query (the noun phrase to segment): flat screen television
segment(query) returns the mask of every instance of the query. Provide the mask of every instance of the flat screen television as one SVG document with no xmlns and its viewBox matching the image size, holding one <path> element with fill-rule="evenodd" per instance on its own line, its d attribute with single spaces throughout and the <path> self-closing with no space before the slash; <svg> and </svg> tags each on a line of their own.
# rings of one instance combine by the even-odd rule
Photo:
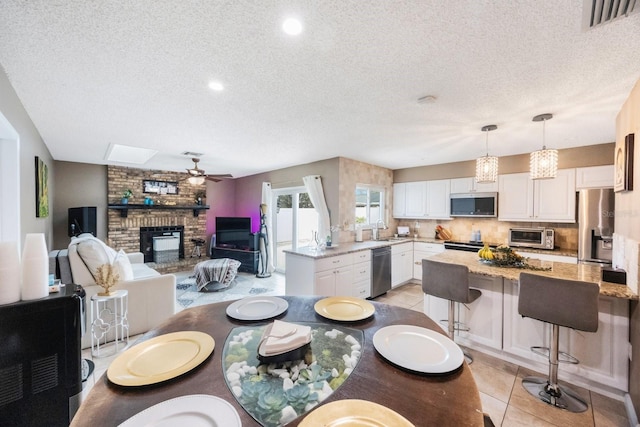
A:
<svg viewBox="0 0 640 427">
<path fill-rule="evenodd" d="M 256 237 L 252 230 L 250 217 L 216 217 L 216 247 L 223 248 L 246 250 L 255 250 L 256 244 Z"/>
</svg>

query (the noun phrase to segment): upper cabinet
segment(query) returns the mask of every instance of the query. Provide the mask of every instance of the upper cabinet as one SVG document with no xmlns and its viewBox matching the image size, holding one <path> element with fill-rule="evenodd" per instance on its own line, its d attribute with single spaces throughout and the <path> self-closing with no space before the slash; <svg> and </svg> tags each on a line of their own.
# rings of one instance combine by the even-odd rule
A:
<svg viewBox="0 0 640 427">
<path fill-rule="evenodd" d="M 476 183 L 475 178 L 473 177 L 466 178 L 456 178 L 450 180 L 450 193 L 453 194 L 461 193 L 484 192 L 498 192 L 499 185 L 497 181 L 492 183 Z"/>
<path fill-rule="evenodd" d="M 449 206 L 450 180 L 435 180 L 433 181 L 426 181 L 402 183 L 398 183 L 394 184 L 393 205 L 393 216 L 396 218 L 427 219 L 449 219 Z"/>
<path fill-rule="evenodd" d="M 499 176 L 499 200 L 498 219 L 503 221 L 558 222 L 575 223 L 576 181 L 576 169 L 571 169 L 559 170 L 555 179 L 531 180 L 528 173 L 508 174 Z"/>
<path fill-rule="evenodd" d="M 612 188 L 614 185 L 614 165 L 604 165 L 606 166 L 585 167 L 576 169 L 576 190 L 591 188 Z"/>
</svg>

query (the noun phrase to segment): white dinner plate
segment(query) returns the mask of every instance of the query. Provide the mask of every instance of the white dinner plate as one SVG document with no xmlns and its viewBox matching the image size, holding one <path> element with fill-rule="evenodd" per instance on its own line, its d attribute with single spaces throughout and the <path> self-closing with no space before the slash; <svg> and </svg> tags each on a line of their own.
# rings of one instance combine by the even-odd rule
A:
<svg viewBox="0 0 640 427">
<path fill-rule="evenodd" d="M 241 421 L 236 409 L 228 402 L 218 397 L 207 395 L 187 395 L 161 402 L 142 411 L 122 423 L 119 427 L 137 427 L 142 426 L 165 427 L 181 426 L 198 427 L 241 427 Z"/>
<path fill-rule="evenodd" d="M 283 313 L 288 309 L 288 302 L 282 298 L 267 296 L 256 296 L 243 298 L 229 305 L 226 310 L 226 314 L 230 317 L 239 320 L 262 320 L 271 318 Z"/>
<path fill-rule="evenodd" d="M 446 336 L 430 329 L 409 325 L 392 325 L 380 329 L 374 334 L 373 343 L 376 350 L 386 359 L 396 365 L 416 372 L 436 374 L 450 372 L 460 367 L 464 360 L 464 355 L 459 346 Z"/>
</svg>

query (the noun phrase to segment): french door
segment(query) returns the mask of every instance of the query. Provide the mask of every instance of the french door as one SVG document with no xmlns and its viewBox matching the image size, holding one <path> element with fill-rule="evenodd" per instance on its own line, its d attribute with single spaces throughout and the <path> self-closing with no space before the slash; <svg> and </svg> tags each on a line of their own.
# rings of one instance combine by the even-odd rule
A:
<svg viewBox="0 0 640 427">
<path fill-rule="evenodd" d="M 273 197 L 272 204 L 275 208 L 272 223 L 273 230 L 272 237 L 275 254 L 273 258 L 276 271 L 283 273 L 286 268 L 284 250 L 293 250 L 314 244 L 313 237 L 318 228 L 318 215 L 310 200 L 305 186 L 272 190 Z"/>
</svg>

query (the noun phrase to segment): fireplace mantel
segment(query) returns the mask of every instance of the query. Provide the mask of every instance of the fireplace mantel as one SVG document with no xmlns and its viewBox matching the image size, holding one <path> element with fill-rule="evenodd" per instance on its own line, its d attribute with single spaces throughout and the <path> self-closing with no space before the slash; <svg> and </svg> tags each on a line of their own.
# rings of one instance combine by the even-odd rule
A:
<svg viewBox="0 0 640 427">
<path fill-rule="evenodd" d="M 126 218 L 128 214 L 128 210 L 132 209 L 139 210 L 193 210 L 193 217 L 198 217 L 201 210 L 207 210 L 211 207 L 208 205 L 165 205 L 157 204 L 159 205 L 133 204 L 109 204 L 107 209 L 120 210 L 120 217 Z"/>
</svg>

